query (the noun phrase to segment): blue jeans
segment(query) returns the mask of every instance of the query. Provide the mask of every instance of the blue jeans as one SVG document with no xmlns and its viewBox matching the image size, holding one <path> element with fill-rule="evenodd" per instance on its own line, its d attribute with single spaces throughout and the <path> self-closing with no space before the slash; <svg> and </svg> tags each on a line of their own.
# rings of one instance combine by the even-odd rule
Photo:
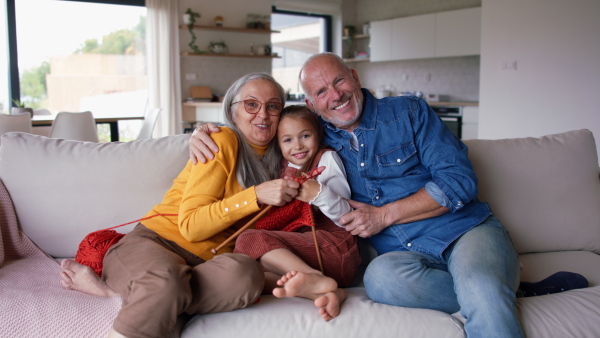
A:
<svg viewBox="0 0 600 338">
<path fill-rule="evenodd" d="M 451 314 L 459 311 L 466 320 L 465 330 L 469 338 L 480 337 L 524 337 L 516 311 L 516 292 L 519 282 L 519 261 L 508 233 L 494 216 L 490 216 L 486 221 L 461 236 L 444 251 L 444 261 L 426 254 L 415 252 L 389 252 L 378 257 L 369 264 L 365 273 L 364 282 L 368 296 L 376 302 L 397 306 L 438 310 Z"/>
</svg>

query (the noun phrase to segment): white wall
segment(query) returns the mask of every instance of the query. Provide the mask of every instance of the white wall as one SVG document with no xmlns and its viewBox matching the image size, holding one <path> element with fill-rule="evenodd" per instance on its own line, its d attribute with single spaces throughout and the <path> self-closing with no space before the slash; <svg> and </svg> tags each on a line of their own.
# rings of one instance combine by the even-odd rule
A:
<svg viewBox="0 0 600 338">
<path fill-rule="evenodd" d="M 492 139 L 518 137 L 532 137 L 584 128 L 590 129 L 595 135 L 597 148 L 600 149 L 600 1 L 596 0 L 502 0 L 482 0 L 482 41 L 481 56 L 479 138 Z M 516 69 L 503 70 L 503 65 L 511 66 L 516 61 Z"/>
</svg>

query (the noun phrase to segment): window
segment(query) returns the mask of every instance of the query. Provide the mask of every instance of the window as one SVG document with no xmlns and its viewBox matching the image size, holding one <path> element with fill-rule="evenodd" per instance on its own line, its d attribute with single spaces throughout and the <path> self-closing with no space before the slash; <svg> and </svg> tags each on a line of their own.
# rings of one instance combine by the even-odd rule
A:
<svg viewBox="0 0 600 338">
<path fill-rule="evenodd" d="M 324 15 L 313 15 L 305 13 L 299 13 L 274 10 L 271 19 L 271 29 L 281 32 L 271 34 L 272 51 L 281 57 L 272 60 L 272 73 L 274 77 L 282 86 L 288 94 L 288 99 L 293 100 L 301 100 L 303 94 L 298 79 L 299 72 L 301 67 L 308 57 L 314 54 L 327 51 L 331 51 L 331 45 L 330 41 L 331 33 L 331 17 Z"/>
<path fill-rule="evenodd" d="M 142 1 L 84 1 L 34 0 L 6 0 L 14 2 L 16 41 L 18 60 L 18 88 L 12 88 L 12 95 L 27 103 L 34 109 L 44 108 L 55 114 L 61 111 L 79 112 L 89 110 L 96 116 L 128 115 L 131 111 L 143 112 L 146 104 L 148 83 L 146 74 L 145 35 L 146 9 Z M 141 126 L 141 121 L 131 121 L 131 123 L 119 123 L 121 140 L 125 141 L 135 138 Z M 99 125 L 99 134 L 101 141 L 109 141 L 109 130 L 107 125 Z"/>
</svg>

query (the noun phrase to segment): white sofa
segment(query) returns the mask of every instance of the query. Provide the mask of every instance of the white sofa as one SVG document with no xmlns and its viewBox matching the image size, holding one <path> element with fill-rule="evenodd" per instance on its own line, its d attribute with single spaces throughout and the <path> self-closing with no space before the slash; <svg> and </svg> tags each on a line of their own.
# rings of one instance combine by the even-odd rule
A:
<svg viewBox="0 0 600 338">
<path fill-rule="evenodd" d="M 106 335 L 121 304 L 120 298 L 100 298 L 62 289 L 59 282 L 59 259 L 74 256 L 83 237 L 91 232 L 139 219 L 159 200 L 188 159 L 188 135 L 119 143 L 99 144 L 60 140 L 20 133 L 9 133 L 2 136 L 0 144 L 0 178 L 11 197 L 0 206 L 0 219 L 4 244 L 0 254 L 0 337 L 101 337 Z M 593 135 L 587 129 L 536 138 L 465 141 L 479 179 L 480 199 L 489 202 L 496 215 L 510 232 L 522 262 L 522 281 L 538 281 L 558 271 L 572 271 L 585 275 L 591 287 L 557 294 L 518 299 L 518 311 L 527 337 L 600 337 L 600 183 L 598 162 Z M 463 317 L 431 310 L 402 308 L 374 303 L 367 298 L 358 278 L 356 287 L 351 287 L 339 317 L 329 322 L 323 321 L 308 299 L 279 299 L 266 295 L 249 308 L 231 312 L 192 317 L 183 328 L 182 337 L 344 337 L 464 337 Z M 11 221 L 6 221 L 11 199 L 20 226 L 26 237 L 16 237 L 25 244 L 29 239 L 50 256 L 30 254 L 33 249 L 21 250 L 8 242 Z M 374 251 L 361 240 L 365 265 L 372 256 Z M 130 225 L 117 230 L 123 233 L 132 229 Z"/>
</svg>

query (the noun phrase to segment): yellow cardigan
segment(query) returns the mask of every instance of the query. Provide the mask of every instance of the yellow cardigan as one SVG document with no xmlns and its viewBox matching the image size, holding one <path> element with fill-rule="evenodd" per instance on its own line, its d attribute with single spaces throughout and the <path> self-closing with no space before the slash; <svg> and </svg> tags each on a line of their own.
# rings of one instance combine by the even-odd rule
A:
<svg viewBox="0 0 600 338">
<path fill-rule="evenodd" d="M 213 139 L 220 149 L 214 159 L 204 164 L 200 163 L 193 165 L 190 160 L 178 176 L 160 204 L 155 205 L 145 217 L 157 214 L 178 214 L 178 216 L 158 216 L 142 221 L 143 225 L 153 230 L 165 239 L 173 241 L 185 249 L 206 260 L 212 259 L 213 255 L 210 250 L 220 244 L 244 225 L 260 210 L 257 200 L 254 186 L 244 189 L 239 184 L 236 175 L 236 161 L 238 150 L 237 136 L 228 128 L 221 128 L 221 132 L 212 134 Z M 218 252 L 233 252 L 234 240 Z M 266 147 L 252 146 L 259 155 L 265 155 Z"/>
</svg>

